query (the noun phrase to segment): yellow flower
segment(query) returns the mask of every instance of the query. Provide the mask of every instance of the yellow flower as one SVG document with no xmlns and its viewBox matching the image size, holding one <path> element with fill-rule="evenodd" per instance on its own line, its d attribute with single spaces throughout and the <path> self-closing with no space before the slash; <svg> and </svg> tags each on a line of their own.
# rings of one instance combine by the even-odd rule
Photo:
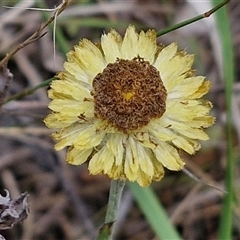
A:
<svg viewBox="0 0 240 240">
<path fill-rule="evenodd" d="M 134 26 L 129 26 L 123 39 L 114 29 L 102 36 L 100 44 L 94 44 L 85 38 L 67 54 L 67 60 L 64 64 L 64 70 L 57 75 L 58 80 L 52 82 L 49 96 L 52 100 L 49 107 L 53 112 L 44 119 L 46 125 L 50 128 L 57 128 L 58 132 L 54 133 L 53 137 L 57 142 L 54 149 L 59 150 L 70 145 L 67 155 L 67 162 L 74 165 L 79 165 L 89 160 L 89 170 L 91 174 L 106 174 L 113 179 L 136 181 L 142 186 L 147 186 L 153 181 L 159 181 L 164 175 L 164 167 L 176 171 L 181 170 L 185 165 L 179 154 L 181 149 L 190 154 L 194 154 L 200 147 L 198 140 L 207 140 L 209 136 L 202 130 L 214 124 L 214 118 L 208 115 L 212 105 L 208 100 L 199 99 L 207 93 L 211 83 L 201 76 L 195 76 L 195 72 L 191 68 L 193 63 L 194 55 L 189 55 L 184 51 L 178 51 L 176 42 L 165 47 L 156 45 L 156 34 L 154 30 L 136 33 Z"/>
</svg>

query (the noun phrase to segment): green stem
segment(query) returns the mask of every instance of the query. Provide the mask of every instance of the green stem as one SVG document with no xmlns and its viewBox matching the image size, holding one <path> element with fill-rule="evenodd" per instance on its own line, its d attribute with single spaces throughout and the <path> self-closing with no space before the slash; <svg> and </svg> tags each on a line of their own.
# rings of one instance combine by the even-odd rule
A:
<svg viewBox="0 0 240 240">
<path fill-rule="evenodd" d="M 105 219 L 105 222 L 106 224 L 115 221 L 117 211 L 122 193 L 122 192 L 125 182 L 124 182 L 120 180 L 112 180 L 111 183 L 111 185 L 109 197 L 108 207 Z"/>
<path fill-rule="evenodd" d="M 116 216 L 118 209 L 122 193 L 125 183 L 124 181 L 118 180 L 113 180 L 112 179 L 110 188 L 109 199 L 107 209 L 107 211 L 103 227 L 100 228 L 99 234 L 97 239 L 100 240 L 107 240 L 111 239 L 113 225 L 116 220 Z"/>
<path fill-rule="evenodd" d="M 3 104 L 5 104 L 13 100 L 17 100 L 22 98 L 33 93 L 34 92 L 38 89 L 44 87 L 48 86 L 54 78 L 49 78 L 51 79 L 48 79 L 33 87 L 25 89 L 25 90 L 10 97 L 4 100 Z"/>
<path fill-rule="evenodd" d="M 157 37 L 161 36 L 165 34 L 180 28 L 195 22 L 202 19 L 210 16 L 219 9 L 225 5 L 229 2 L 230 2 L 230 0 L 227 0 L 223 1 L 210 10 L 202 14 L 187 20 L 170 27 L 161 31 L 157 32 Z"/>
</svg>

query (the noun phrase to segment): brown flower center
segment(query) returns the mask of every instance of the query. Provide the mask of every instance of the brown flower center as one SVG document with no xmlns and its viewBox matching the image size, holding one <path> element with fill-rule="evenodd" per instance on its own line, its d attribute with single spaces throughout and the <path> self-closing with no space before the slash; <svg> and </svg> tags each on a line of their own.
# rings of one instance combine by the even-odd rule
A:
<svg viewBox="0 0 240 240">
<path fill-rule="evenodd" d="M 148 124 L 151 119 L 158 118 L 162 116 L 166 109 L 166 101 L 167 93 L 159 74 L 158 70 L 147 61 L 139 57 L 129 60 L 118 59 L 115 63 L 108 64 L 106 68 L 93 79 L 93 92 L 95 117 L 105 120 L 111 125 L 120 131 L 125 133 L 129 131 L 136 130 Z"/>
</svg>

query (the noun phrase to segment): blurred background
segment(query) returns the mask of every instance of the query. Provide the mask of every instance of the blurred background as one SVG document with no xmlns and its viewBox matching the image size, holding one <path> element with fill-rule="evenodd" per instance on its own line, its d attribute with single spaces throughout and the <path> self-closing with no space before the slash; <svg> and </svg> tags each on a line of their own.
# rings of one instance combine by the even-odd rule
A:
<svg viewBox="0 0 240 240">
<path fill-rule="evenodd" d="M 7 240 L 57 240 L 94 239 L 104 219 L 108 198 L 110 180 L 104 176 L 92 176 L 88 174 L 87 164 L 78 167 L 65 164 L 66 149 L 57 153 L 53 148 L 54 143 L 50 137 L 51 131 L 44 126 L 43 119 L 49 112 L 47 108 L 49 101 L 47 94 L 47 86 L 28 93 L 17 99 L 16 97 L 2 106 L 0 114 L 0 194 L 5 196 L 4 189 L 8 189 L 13 199 L 27 191 L 30 195 L 28 200 L 30 209 L 29 217 L 21 224 L 17 224 L 11 229 L 0 232 Z M 102 33 L 114 28 L 122 35 L 129 24 L 135 25 L 138 30 L 151 28 L 159 31 L 209 10 L 213 1 L 149 0 L 75 0 L 57 17 L 56 30 L 55 55 L 54 53 L 53 22 L 43 31 L 45 35 L 18 51 L 9 61 L 7 67 L 13 75 L 5 100 L 12 96 L 34 87 L 53 77 L 56 72 L 63 69 L 62 65 L 66 58 L 65 54 L 84 37 L 98 43 Z M 225 171 L 227 159 L 226 116 L 226 105 L 225 90 L 227 81 L 224 77 L 223 65 L 226 60 L 222 54 L 223 43 L 219 33 L 219 26 L 212 16 L 157 38 L 159 43 L 168 44 L 176 41 L 181 49 L 186 49 L 188 53 L 195 54 L 194 68 L 197 74 L 205 76 L 212 82 L 212 88 L 206 98 L 211 100 L 214 106 L 211 114 L 216 117 L 216 124 L 208 130 L 210 140 L 202 144 L 202 149 L 193 156 L 183 154 L 187 169 L 204 182 L 224 190 Z M 155 193 L 168 214 L 171 221 L 184 240 L 217 240 L 223 201 L 223 193 L 211 187 L 198 183 L 183 172 L 170 172 L 166 171 L 166 177 L 160 182 L 151 184 Z M 29 10 L 28 8 L 54 9 L 62 2 L 58 0 L 24 0 L 20 1 L 8 0 L 0 0 L 0 60 L 30 36 L 48 19 L 53 15 L 54 11 Z M 239 63 L 240 57 L 240 1 L 231 1 L 227 6 L 232 36 L 232 46 L 234 50 L 234 59 L 226 59 L 235 66 L 234 75 L 235 79 L 232 97 L 232 148 L 235 160 L 233 185 L 234 189 L 233 214 L 233 239 L 240 239 L 240 211 L 239 207 L 240 193 L 239 183 L 240 179 L 239 169 L 240 109 L 240 67 Z M 116 227 L 115 239 L 137 240 L 158 239 L 127 186 L 122 197 L 121 210 Z M 1 68 L 0 73 L 0 89 L 2 94 L 8 81 Z M 222 21 L 222 25 L 227 23 Z"/>
</svg>

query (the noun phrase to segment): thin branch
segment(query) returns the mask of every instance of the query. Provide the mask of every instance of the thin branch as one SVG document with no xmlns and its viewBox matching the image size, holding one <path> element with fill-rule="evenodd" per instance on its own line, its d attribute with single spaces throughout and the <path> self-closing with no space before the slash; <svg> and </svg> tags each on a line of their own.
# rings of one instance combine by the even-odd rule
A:
<svg viewBox="0 0 240 240">
<path fill-rule="evenodd" d="M 5 63 L 3 66 L 3 73 L 6 79 L 6 82 L 3 90 L 0 94 L 0 111 L 1 113 L 1 108 L 4 102 L 5 97 L 6 98 L 8 91 L 10 87 L 11 81 L 12 83 L 13 75 L 7 67 L 7 66 Z"/>
<path fill-rule="evenodd" d="M 0 67 L 2 67 L 7 64 L 11 57 L 15 55 L 18 51 L 26 46 L 31 43 L 37 40 L 42 37 L 45 33 L 42 33 L 42 32 L 50 23 L 54 21 L 59 14 L 62 13 L 71 2 L 73 0 L 65 0 L 55 9 L 57 9 L 56 11 L 50 19 L 45 23 L 40 25 L 39 29 L 33 33 L 30 37 L 23 42 L 21 43 L 14 49 L 3 58 L 0 62 Z"/>
<path fill-rule="evenodd" d="M 161 31 L 157 32 L 157 37 L 161 36 L 165 34 L 180 28 L 195 22 L 204 18 L 210 17 L 211 15 L 219 9 L 221 8 L 225 5 L 230 2 L 230 0 L 226 0 L 224 1 L 223 1 L 216 6 L 210 10 L 204 13 L 193 18 L 187 20 L 175 25 Z"/>
</svg>

